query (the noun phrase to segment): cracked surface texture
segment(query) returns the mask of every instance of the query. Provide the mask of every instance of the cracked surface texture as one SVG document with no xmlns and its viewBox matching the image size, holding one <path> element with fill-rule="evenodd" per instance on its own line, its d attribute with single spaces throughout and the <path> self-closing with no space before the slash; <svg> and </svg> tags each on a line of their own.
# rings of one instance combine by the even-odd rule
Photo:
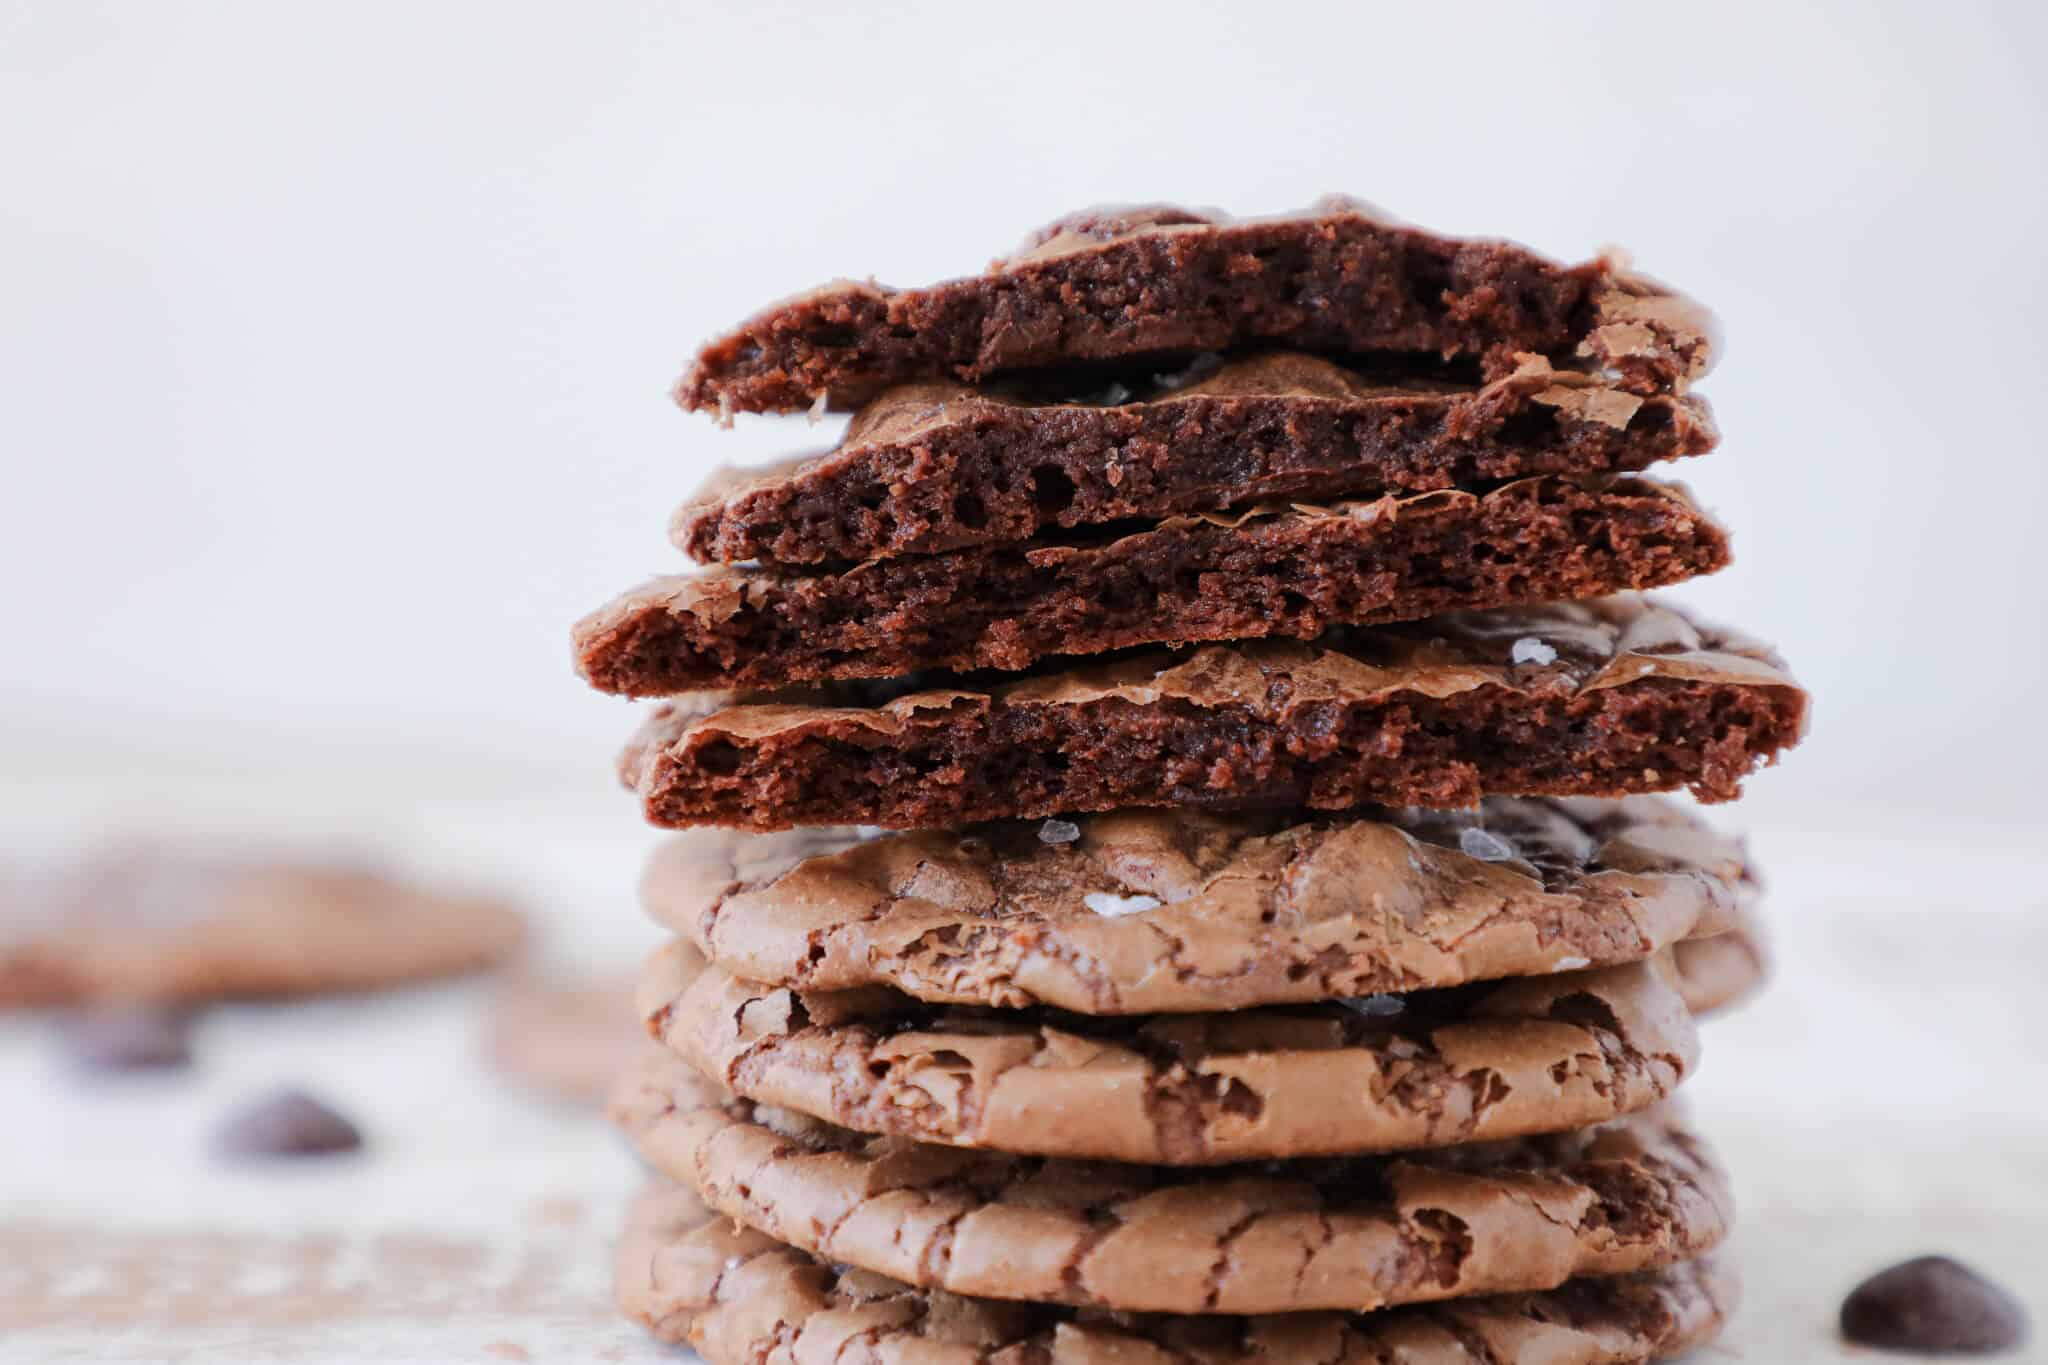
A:
<svg viewBox="0 0 2048 1365">
<path fill-rule="evenodd" d="M 937 378 L 976 383 L 1006 372 L 1143 360 L 1254 346 L 1370 356 L 1497 379 L 1515 371 L 1524 353 L 1600 373 L 1633 393 L 1681 390 L 1713 362 L 1715 324 L 1705 308 L 1607 257 L 1566 267 L 1509 242 L 1448 237 L 1398 223 L 1360 201 L 1333 195 L 1298 213 L 1250 219 L 1164 206 L 1088 209 L 1040 229 L 1021 251 L 979 275 L 907 291 L 855 280 L 828 284 L 771 306 L 703 346 L 674 391 L 684 409 L 722 412 L 803 411 L 822 397 L 831 407 L 855 406 L 894 384 Z"/>
<path fill-rule="evenodd" d="M 650 958 L 637 1001 L 651 1033 L 736 1095 L 864 1132 L 1023 1154 L 1182 1165 L 1403 1150 L 1560 1131 L 1638 1111 L 1667 1097 L 1697 1061 L 1697 1034 L 1662 961 L 1352 1003 L 1120 1018 L 925 1005 L 879 987 L 836 993 L 799 992 L 746 983 L 713 966 L 691 981 L 673 964 L 681 943 Z"/>
<path fill-rule="evenodd" d="M 524 939 L 524 920 L 517 910 L 494 898 L 450 893 L 409 883 L 366 867 L 312 861 L 262 860 L 229 851 L 147 844 L 101 850 L 72 863 L 0 868 L 0 981 L 0 1007 L 113 1001 L 170 1002 L 363 990 L 478 970 L 507 958 Z"/>
<path fill-rule="evenodd" d="M 863 408 L 833 451 L 762 468 L 720 470 L 675 514 L 671 538 L 700 562 L 846 563 L 1032 539 L 1044 531 L 1127 519 L 1168 517 L 1273 501 L 1322 501 L 1424 492 L 1538 475 L 1618 473 L 1712 449 L 1718 438 L 1709 409 L 1699 397 L 1640 396 L 1528 355 L 1509 377 L 1479 387 L 1411 382 L 1395 385 L 1306 354 L 1271 353 L 1230 361 L 1209 359 L 1178 375 L 1143 377 L 1096 391 L 1096 401 L 1008 392 L 941 382 L 894 388 Z"/>
<path fill-rule="evenodd" d="M 872 1272 L 835 1268 L 709 1211 L 685 1188 L 653 1189 L 638 1202 L 616 1258 L 616 1294 L 623 1311 L 664 1340 L 692 1345 L 710 1365 L 795 1365 L 822 1360 L 844 1365 L 1373 1365 L 1633 1365 L 1682 1353 L 1711 1339 L 1736 1306 L 1734 1276 L 1706 1259 L 1626 1276 L 1578 1280 L 1557 1290 L 1400 1307 L 1364 1315 L 1323 1312 L 1242 1317 L 1126 1314 L 973 1298 L 909 1287 Z"/>
<path fill-rule="evenodd" d="M 1516 603 L 1581 600 L 1671 584 L 1727 565 L 1727 535 L 1678 487 L 1635 478 L 1520 480 L 1482 493 L 1453 490 L 1321 507 L 1300 504 L 1178 518 L 1156 525 L 1045 542 L 873 561 L 840 571 L 808 573 L 750 566 L 655 578 L 578 621 L 572 633 L 578 669 L 600 691 L 633 696 L 895 676 L 919 670 L 1018 670 L 1055 655 L 1089 655 L 1136 646 L 1275 637 L 1311 639 L 1334 627 L 1378 624 Z"/>
<path fill-rule="evenodd" d="M 1254 1314 L 1320 1309 L 1359 1311 L 1487 1293 L 1554 1288 L 1577 1276 L 1623 1274 L 1693 1259 L 1722 1240 L 1732 1212 L 1723 1176 L 1677 1115 L 1657 1111 L 1573 1133 L 1391 1157 L 1278 1163 L 1197 1171 L 1013 1156 L 862 1136 L 792 1113 L 725 1097 L 672 1057 L 639 1066 L 614 1100 L 613 1113 L 654 1168 L 690 1186 L 711 1207 L 819 1258 L 957 1294 L 1142 1312 Z"/>
<path fill-rule="evenodd" d="M 1134 806 L 1242 807 L 1263 804 L 1340 810 L 1366 804 L 1466 807 L 1488 794 L 1606 796 L 1687 788 L 1705 800 L 1733 799 L 1747 773 L 1798 740 L 1805 726 L 1806 696 L 1767 647 L 1633 593 L 1594 601 L 1451 614 L 1421 622 L 1332 632 L 1316 644 L 1270 641 L 1129 654 L 993 682 L 964 678 L 891 697 L 916 679 L 885 687 L 850 684 L 793 699 L 745 701 L 705 715 L 697 699 L 657 706 L 622 757 L 621 774 L 657 826 L 718 825 L 770 831 L 800 825 L 923 827 Z"/>
<path fill-rule="evenodd" d="M 1726 930 L 1758 892 L 1742 848 L 1672 801 L 1644 796 L 1621 801 L 1491 798 L 1477 811 L 1396 810 L 1358 816 L 1129 810 L 1052 822 L 1024 821 L 860 839 L 850 831 L 804 830 L 768 835 L 706 829 L 672 837 L 654 852 L 641 883 L 649 912 L 741 979 L 817 991 L 883 984 L 930 1002 L 1008 1007 L 1047 1005 L 1088 1015 L 1212 1011 L 1419 989 L 1641 960 L 1676 942 Z M 1104 897 L 1152 907 L 1109 916 L 1090 906 Z"/>
</svg>

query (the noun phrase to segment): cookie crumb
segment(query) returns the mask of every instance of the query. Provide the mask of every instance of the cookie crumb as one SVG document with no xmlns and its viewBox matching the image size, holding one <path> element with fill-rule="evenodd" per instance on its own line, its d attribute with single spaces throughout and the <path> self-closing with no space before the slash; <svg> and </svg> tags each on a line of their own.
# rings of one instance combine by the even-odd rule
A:
<svg viewBox="0 0 2048 1365">
<path fill-rule="evenodd" d="M 1511 647 L 1510 662 L 1518 665 L 1547 665 L 1555 662 L 1558 656 L 1555 648 L 1537 637 L 1525 636 L 1515 640 Z"/>
<path fill-rule="evenodd" d="M 1163 903 L 1156 897 L 1144 893 L 1127 897 L 1105 892 L 1089 892 L 1083 898 L 1086 907 L 1100 916 L 1115 917 L 1157 909 Z"/>
</svg>

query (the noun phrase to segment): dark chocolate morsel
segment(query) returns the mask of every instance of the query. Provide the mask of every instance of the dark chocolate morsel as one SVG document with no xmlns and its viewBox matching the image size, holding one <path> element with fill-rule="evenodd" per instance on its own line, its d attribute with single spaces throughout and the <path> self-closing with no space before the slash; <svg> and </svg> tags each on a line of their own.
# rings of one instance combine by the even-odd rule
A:
<svg viewBox="0 0 2048 1365">
<path fill-rule="evenodd" d="M 302 1156 L 356 1150 L 362 1146 L 362 1136 L 354 1124 L 305 1092 L 282 1090 L 238 1111 L 218 1133 L 215 1147 L 222 1155 L 237 1157 Z"/>
<path fill-rule="evenodd" d="M 60 1025 L 62 1045 L 72 1062 L 82 1070 L 100 1072 L 178 1068 L 190 1064 L 189 1035 L 192 1011 L 148 1005 L 108 1005 L 92 1007 L 67 1015 Z"/>
<path fill-rule="evenodd" d="M 1890 1267 L 1861 1282 L 1843 1301 L 1839 1320 L 1841 1335 L 1850 1342 L 1882 1349 L 1924 1352 L 1987 1353 L 2012 1349 L 2028 1338 L 2028 1322 L 2024 1306 L 2008 1291 L 1964 1265 L 1946 1256 L 1922 1256 Z"/>
</svg>

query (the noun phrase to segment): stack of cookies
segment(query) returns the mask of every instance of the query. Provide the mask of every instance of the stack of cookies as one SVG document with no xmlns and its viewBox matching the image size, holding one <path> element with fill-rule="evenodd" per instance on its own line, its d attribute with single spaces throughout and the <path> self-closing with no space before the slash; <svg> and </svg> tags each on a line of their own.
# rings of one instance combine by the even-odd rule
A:
<svg viewBox="0 0 2048 1365">
<path fill-rule="evenodd" d="M 686 829 L 648 867 L 645 903 L 679 937 L 647 966 L 639 1006 L 662 1050 L 624 1083 L 614 1110 L 667 1184 L 644 1199 L 619 1255 L 626 1311 L 719 1365 L 780 1361 L 1619 1362 L 1663 1358 L 1712 1338 L 1732 1305 L 1728 1273 L 1710 1257 L 1731 1219 L 1724 1177 L 1672 1095 L 1697 1064 L 1696 1014 L 1739 997 L 1761 974 L 1744 853 L 1661 791 L 1721 801 L 1801 734 L 1807 701 L 1769 649 L 1638 593 L 1724 566 L 1728 540 L 1680 487 L 1637 472 L 1717 443 L 1709 409 L 1688 390 L 1713 355 L 1705 313 L 1611 257 L 1568 268 L 1507 243 L 1447 239 L 1339 199 L 1254 221 L 1165 208 L 1077 214 L 978 276 L 915 290 L 837 283 L 774 306 L 703 349 L 678 396 L 693 411 L 856 413 L 836 449 L 709 487 L 674 522 L 676 542 L 713 568 L 644 585 L 578 624 L 580 669 L 602 691 L 659 700 L 621 763 L 651 822 Z"/>
</svg>

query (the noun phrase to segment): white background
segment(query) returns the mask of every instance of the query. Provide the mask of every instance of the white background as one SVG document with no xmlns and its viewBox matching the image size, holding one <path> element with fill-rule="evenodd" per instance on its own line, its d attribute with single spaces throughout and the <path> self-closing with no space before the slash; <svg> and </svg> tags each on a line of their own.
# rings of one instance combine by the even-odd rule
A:
<svg viewBox="0 0 2048 1365">
<path fill-rule="evenodd" d="M 2015 817 L 2043 767 L 2042 410 L 2047 28 L 2040 5 L 1115 5 L 817 7 L 604 3 L 96 4 L 0 4 L 0 416 L 5 760 L 16 775 L 256 768 L 467 787 L 603 787 L 629 708 L 582 692 L 567 663 L 567 624 L 620 588 L 680 562 L 662 537 L 667 514 L 711 463 L 813 445 L 827 433 L 759 419 L 730 434 L 671 408 L 663 393 L 696 342 L 773 297 L 839 274 L 910 284 L 977 269 L 1034 224 L 1091 201 L 1169 198 L 1266 213 L 1342 189 L 1443 230 L 1508 235 L 1572 259 L 1614 241 L 1724 315 L 1727 357 L 1705 387 L 1728 433 L 1724 449 L 1681 472 L 1734 527 L 1739 564 L 1688 598 L 1780 645 L 1819 697 L 1814 739 L 1757 792 L 1794 805 L 1839 792 Z"/>
</svg>

